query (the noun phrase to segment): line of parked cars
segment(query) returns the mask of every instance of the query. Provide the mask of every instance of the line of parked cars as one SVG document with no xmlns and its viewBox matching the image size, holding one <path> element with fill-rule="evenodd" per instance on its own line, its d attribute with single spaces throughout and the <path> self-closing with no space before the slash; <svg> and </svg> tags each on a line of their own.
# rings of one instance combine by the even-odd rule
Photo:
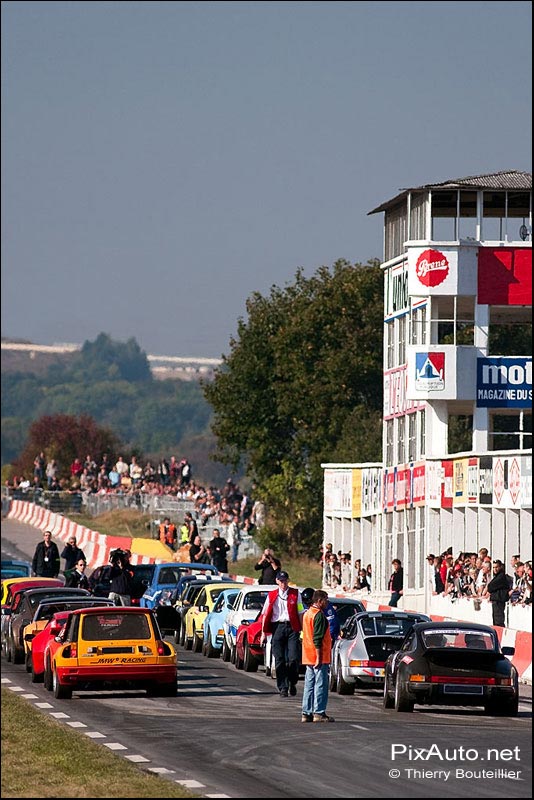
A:
<svg viewBox="0 0 534 800">
<path fill-rule="evenodd" d="M 145 688 L 149 695 L 175 696 L 177 691 L 177 662 L 175 646 L 163 640 L 167 631 L 172 633 L 176 643 L 210 658 L 219 657 L 250 673 L 263 665 L 268 676 L 275 673 L 269 638 L 264 646 L 261 642 L 262 610 L 268 592 L 278 587 L 238 583 L 218 573 L 211 565 L 171 564 L 147 565 L 143 578 L 139 570 L 139 605 L 116 607 L 108 599 L 81 589 L 65 588 L 62 579 L 38 578 L 14 573 L 2 578 L 1 650 L 8 661 L 25 664 L 33 682 L 41 682 L 60 699 L 69 699 L 74 689 L 117 688 Z M 332 648 L 330 689 L 341 695 L 353 695 L 356 689 L 383 690 L 383 708 L 403 712 L 412 712 L 416 704 L 482 706 L 488 714 L 517 716 L 519 699 L 518 672 L 509 659 L 515 649 L 501 646 L 492 627 L 464 622 L 432 622 L 427 615 L 394 610 L 366 611 L 359 600 L 331 597 L 340 629 Z M 107 591 L 100 571 L 95 584 L 104 595 Z"/>
</svg>

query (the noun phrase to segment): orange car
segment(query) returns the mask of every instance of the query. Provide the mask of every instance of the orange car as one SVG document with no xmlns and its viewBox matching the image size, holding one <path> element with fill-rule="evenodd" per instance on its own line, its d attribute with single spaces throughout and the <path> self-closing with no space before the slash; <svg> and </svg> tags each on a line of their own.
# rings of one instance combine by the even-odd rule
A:
<svg viewBox="0 0 534 800">
<path fill-rule="evenodd" d="M 44 659 L 45 663 L 44 684 L 59 699 L 70 699 L 74 690 L 92 690 L 102 688 L 144 688 L 152 696 L 177 696 L 177 671 L 176 652 L 173 646 L 163 641 L 155 614 L 151 609 L 132 607 L 115 607 L 80 608 L 70 613 L 60 634 L 46 644 Z"/>
</svg>

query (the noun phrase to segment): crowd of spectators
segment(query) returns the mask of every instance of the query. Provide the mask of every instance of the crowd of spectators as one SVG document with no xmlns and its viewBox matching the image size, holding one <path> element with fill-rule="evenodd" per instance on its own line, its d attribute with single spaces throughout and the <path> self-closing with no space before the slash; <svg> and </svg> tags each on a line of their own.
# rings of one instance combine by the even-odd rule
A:
<svg viewBox="0 0 534 800">
<path fill-rule="evenodd" d="M 320 562 L 323 568 L 323 586 L 333 589 L 339 589 L 343 591 L 371 591 L 372 577 L 372 569 L 371 564 L 362 567 L 361 559 L 356 559 L 353 565 L 351 553 L 339 551 L 335 554 L 331 543 L 327 543 L 325 547 L 321 549 L 321 555 Z"/>
<path fill-rule="evenodd" d="M 440 555 L 428 554 L 429 580 L 432 594 L 447 596 L 453 601 L 461 597 L 474 600 L 478 604 L 483 600 L 491 600 L 488 586 L 492 579 L 495 566 L 505 569 L 502 560 L 491 558 L 486 547 L 476 552 L 461 552 L 455 559 L 450 548 Z M 505 570 L 508 586 L 508 602 L 514 605 L 526 605 L 531 603 L 532 589 L 532 565 L 530 561 L 522 562 L 517 553 L 510 560 L 510 575 Z"/>
<path fill-rule="evenodd" d="M 13 497 L 30 498 L 37 492 L 65 492 L 79 497 L 81 505 L 83 495 L 154 495 L 194 502 L 194 513 L 186 516 L 184 523 L 205 528 L 217 525 L 224 527 L 232 552 L 232 560 L 236 561 L 238 548 L 244 534 L 249 534 L 265 525 L 265 506 L 259 499 L 255 501 L 229 477 L 222 489 L 212 486 L 206 488 L 194 480 L 192 466 L 187 458 L 178 459 L 174 456 L 162 458 L 154 465 L 149 460 L 142 464 L 134 454 L 127 462 L 121 453 L 114 459 L 107 452 L 97 459 L 88 454 L 83 459 L 79 457 L 74 458 L 68 469 L 69 477 L 63 476 L 56 459 L 46 460 L 42 451 L 35 457 L 33 481 L 21 476 L 5 482 Z M 197 532 L 189 527 L 185 538 L 192 543 Z M 164 536 L 162 540 L 170 544 L 173 538 Z M 173 549 L 178 545 L 177 536 Z"/>
</svg>

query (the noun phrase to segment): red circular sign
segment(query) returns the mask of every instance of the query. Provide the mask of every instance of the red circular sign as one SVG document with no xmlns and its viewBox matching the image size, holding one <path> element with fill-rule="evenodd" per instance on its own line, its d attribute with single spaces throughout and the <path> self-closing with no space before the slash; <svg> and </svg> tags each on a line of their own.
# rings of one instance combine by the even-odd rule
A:
<svg viewBox="0 0 534 800">
<path fill-rule="evenodd" d="M 416 275 L 420 282 L 425 286 L 434 287 L 442 283 L 447 277 L 449 273 L 449 264 L 445 255 L 439 251 L 430 249 L 422 252 L 418 258 L 416 264 Z"/>
</svg>

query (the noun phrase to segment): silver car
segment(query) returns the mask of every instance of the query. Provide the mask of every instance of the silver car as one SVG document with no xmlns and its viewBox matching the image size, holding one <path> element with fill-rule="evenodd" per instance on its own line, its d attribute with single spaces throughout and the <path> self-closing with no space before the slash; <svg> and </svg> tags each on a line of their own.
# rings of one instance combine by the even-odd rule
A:
<svg viewBox="0 0 534 800">
<path fill-rule="evenodd" d="M 355 614 L 342 626 L 340 636 L 334 643 L 332 648 L 330 689 L 342 695 L 354 694 L 355 688 L 378 688 L 383 686 L 385 663 L 389 655 L 399 649 L 406 635 L 416 622 L 429 622 L 431 618 L 423 614 L 392 610 L 390 611 L 372 611 Z"/>
</svg>

